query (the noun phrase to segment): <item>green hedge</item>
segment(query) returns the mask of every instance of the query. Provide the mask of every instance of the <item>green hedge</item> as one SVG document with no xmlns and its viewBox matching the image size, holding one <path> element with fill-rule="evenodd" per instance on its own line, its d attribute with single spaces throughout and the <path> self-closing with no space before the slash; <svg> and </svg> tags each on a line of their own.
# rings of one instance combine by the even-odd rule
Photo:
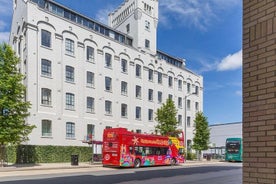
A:
<svg viewBox="0 0 276 184">
<path fill-rule="evenodd" d="M 71 162 L 71 155 L 78 155 L 79 157 L 79 162 L 86 162 L 91 160 L 92 154 L 92 148 L 90 147 L 65 146 L 46 146 L 26 145 L 20 145 L 16 146 L 9 146 L 6 148 L 7 162 L 12 163 L 24 164 L 29 163 L 50 163 L 67 162 Z"/>
</svg>

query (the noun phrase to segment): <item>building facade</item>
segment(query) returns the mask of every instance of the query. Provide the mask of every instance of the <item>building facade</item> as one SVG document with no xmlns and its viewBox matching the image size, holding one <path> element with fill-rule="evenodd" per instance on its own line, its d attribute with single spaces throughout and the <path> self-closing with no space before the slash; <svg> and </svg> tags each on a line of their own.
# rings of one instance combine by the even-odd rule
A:
<svg viewBox="0 0 276 184">
<path fill-rule="evenodd" d="M 151 0 L 146 3 L 141 0 L 125 0 L 119 8 L 109 14 L 109 26 L 100 23 L 51 0 L 14 0 L 14 9 L 10 39 L 10 43 L 21 60 L 20 71 L 26 75 L 24 83 L 27 87 L 26 100 L 30 101 L 32 105 L 27 123 L 37 125 L 30 135 L 30 140 L 27 144 L 44 145 L 73 145 L 84 146 L 83 141 L 92 134 L 94 140 L 102 140 L 102 133 L 105 128 L 116 127 L 124 127 L 137 132 L 153 133 L 156 124 L 155 113 L 160 106 L 169 98 L 173 99 L 178 110 L 179 128 L 184 129 L 186 123 L 187 139 L 192 139 L 193 121 L 196 111 L 203 111 L 203 78 L 189 70 L 185 67 L 185 60 L 176 58 L 157 50 L 156 35 L 158 20 L 158 0 Z M 189 94 L 186 103 L 184 101 Z M 183 118 L 187 116 L 187 121 Z"/>
<path fill-rule="evenodd" d="M 276 92 L 276 71 L 276 49 L 275 45 L 276 41 L 276 1 L 272 0 L 258 0 L 254 1 L 248 0 L 244 0 L 243 3 L 243 148 L 244 152 L 243 157 L 243 183 L 246 184 L 269 183 L 276 183 L 276 122 L 275 118 L 276 106 Z"/>
</svg>

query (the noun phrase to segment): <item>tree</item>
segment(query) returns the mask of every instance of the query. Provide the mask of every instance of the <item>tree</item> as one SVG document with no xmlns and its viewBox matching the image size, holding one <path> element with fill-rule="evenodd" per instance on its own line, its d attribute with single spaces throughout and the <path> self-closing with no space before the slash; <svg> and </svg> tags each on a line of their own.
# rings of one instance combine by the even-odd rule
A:
<svg viewBox="0 0 276 184">
<path fill-rule="evenodd" d="M 179 131 L 177 131 L 177 128 L 178 122 L 176 118 L 177 110 L 172 99 L 168 98 L 165 104 L 161 105 L 163 106 L 156 110 L 158 111 L 157 112 L 156 115 L 157 115 L 155 119 L 158 123 L 155 128 L 156 133 L 157 132 L 160 132 L 161 135 L 165 135 L 178 136 Z"/>
<path fill-rule="evenodd" d="M 16 56 L 11 47 L 4 43 L 5 44 L 0 44 L 0 165 L 4 166 L 3 163 L 5 156 L 5 146 L 8 144 L 17 144 L 22 142 L 28 140 L 28 135 L 34 127 L 25 123 L 25 118 L 29 115 L 28 108 L 30 108 L 31 104 L 25 101 L 25 91 L 26 89 L 22 82 L 24 76 L 19 72 L 17 67 L 19 63 L 19 60 Z"/>
<path fill-rule="evenodd" d="M 200 156 L 199 158 L 201 158 L 201 154 L 202 150 L 207 150 L 208 148 L 210 136 L 210 130 L 208 126 L 208 122 L 207 119 L 202 112 L 198 112 L 194 121 L 195 123 L 195 130 L 194 135 L 192 148 L 198 151 Z"/>
</svg>

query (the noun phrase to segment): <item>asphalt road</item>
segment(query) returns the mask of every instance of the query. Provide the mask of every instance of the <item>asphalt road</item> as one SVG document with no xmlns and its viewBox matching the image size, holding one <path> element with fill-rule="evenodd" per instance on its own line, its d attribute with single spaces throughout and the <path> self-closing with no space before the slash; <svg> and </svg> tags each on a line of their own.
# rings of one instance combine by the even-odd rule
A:
<svg viewBox="0 0 276 184">
<path fill-rule="evenodd" d="M 126 168 L 128 169 L 117 169 L 105 168 L 98 170 L 92 171 L 88 169 L 80 170 L 77 172 L 72 171 L 68 173 L 64 172 L 59 172 L 48 174 L 36 174 L 34 173 L 27 176 L 1 177 L 0 179 L 0 183 L 11 184 L 87 184 L 156 184 L 192 184 L 241 184 L 242 182 L 242 163 L 225 163 L 217 165 L 201 165 L 190 167 L 175 166 L 173 167 L 169 166 L 163 167 L 150 167 L 134 169 Z"/>
</svg>

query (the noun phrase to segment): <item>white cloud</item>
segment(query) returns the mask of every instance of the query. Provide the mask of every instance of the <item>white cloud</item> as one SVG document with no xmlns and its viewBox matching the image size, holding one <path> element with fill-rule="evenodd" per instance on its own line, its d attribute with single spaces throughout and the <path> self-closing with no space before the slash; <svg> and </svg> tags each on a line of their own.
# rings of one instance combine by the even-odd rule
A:
<svg viewBox="0 0 276 184">
<path fill-rule="evenodd" d="M 0 32 L 0 45 L 3 41 L 4 42 L 8 43 L 9 39 L 9 34 L 11 33 L 7 32 Z"/>
<path fill-rule="evenodd" d="M 108 25 L 108 14 L 114 11 L 115 7 L 113 7 L 109 5 L 108 4 L 107 8 L 101 9 L 97 12 L 96 17 L 97 20 L 102 23 Z"/>
<path fill-rule="evenodd" d="M 242 90 L 239 90 L 234 93 L 238 96 L 242 96 Z"/>
<path fill-rule="evenodd" d="M 242 50 L 239 51 L 233 54 L 230 54 L 221 60 L 222 61 L 218 64 L 217 69 L 219 71 L 235 70 L 241 68 L 242 64 Z"/>
<path fill-rule="evenodd" d="M 166 26 L 166 27 L 170 27 L 170 24 L 174 22 L 185 26 L 194 27 L 205 32 L 215 19 L 215 21 L 219 20 L 219 15 L 228 9 L 237 5 L 241 4 L 241 0 L 206 0 L 202 1 L 198 0 L 162 0 L 158 2 L 160 3 L 159 19 L 160 23 Z M 168 21 L 169 18 L 172 21 Z"/>
</svg>

